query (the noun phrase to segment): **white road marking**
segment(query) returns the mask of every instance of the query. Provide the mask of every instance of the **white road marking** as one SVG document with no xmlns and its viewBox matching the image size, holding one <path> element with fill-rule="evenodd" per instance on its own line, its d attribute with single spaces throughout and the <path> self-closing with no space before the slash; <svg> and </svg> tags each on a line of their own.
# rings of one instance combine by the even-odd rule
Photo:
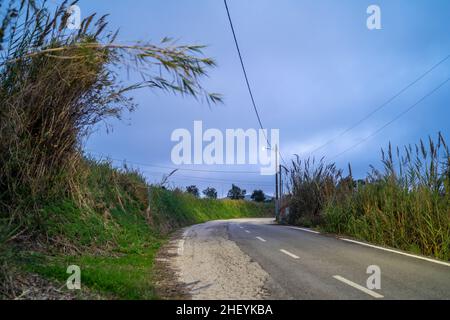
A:
<svg viewBox="0 0 450 320">
<path fill-rule="evenodd" d="M 184 246 L 185 240 L 183 239 L 181 240 L 179 240 L 178 247 L 178 251 L 177 249 L 178 255 L 183 255 L 184 251 Z"/>
<path fill-rule="evenodd" d="M 386 251 L 403 255 L 431 262 L 447 266 L 450 266 L 450 263 L 429 258 L 412 254 L 407 253 L 399 251 L 370 244 L 353 240 L 344 238 L 339 238 L 342 240 L 348 242 L 354 243 L 373 248 Z"/>
<path fill-rule="evenodd" d="M 241 226 L 238 227 L 241 229 L 243 229 L 243 227 Z"/>
<path fill-rule="evenodd" d="M 280 251 L 289 256 L 295 259 L 299 259 L 299 257 L 294 254 L 291 253 L 286 250 L 282 249 L 280 249 Z"/>
<path fill-rule="evenodd" d="M 266 240 L 258 236 L 255 238 L 263 242 L 266 242 Z"/>
<path fill-rule="evenodd" d="M 245 230 L 246 233 L 252 233 L 248 230 Z"/>
<path fill-rule="evenodd" d="M 384 296 L 374 291 L 368 289 L 362 286 L 338 275 L 336 275 L 332 277 L 342 282 L 359 290 L 375 298 L 384 298 Z"/>
<path fill-rule="evenodd" d="M 305 228 L 295 227 L 289 227 L 289 228 L 303 231 L 312 233 L 316 234 L 320 234 L 320 232 Z"/>
</svg>

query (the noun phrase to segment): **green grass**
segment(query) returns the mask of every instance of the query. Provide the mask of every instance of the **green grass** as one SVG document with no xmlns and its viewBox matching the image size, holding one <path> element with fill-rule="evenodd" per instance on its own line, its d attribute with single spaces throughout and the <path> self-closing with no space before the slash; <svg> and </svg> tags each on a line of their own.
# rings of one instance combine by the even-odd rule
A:
<svg viewBox="0 0 450 320">
<path fill-rule="evenodd" d="M 173 192 L 162 189 L 155 189 L 151 192 L 153 205 L 151 210 L 158 212 L 153 217 L 154 224 L 161 227 L 170 226 L 174 226 L 179 227 L 185 225 L 205 222 L 210 220 L 239 218 L 244 217 L 254 217 L 269 216 L 273 211 L 273 205 L 269 204 L 260 204 L 241 200 L 239 201 L 226 199 L 222 200 L 204 199 L 198 199 L 191 195 L 177 191 Z"/>
<path fill-rule="evenodd" d="M 66 272 L 68 265 L 76 265 L 80 267 L 82 288 L 87 287 L 92 291 L 100 293 L 108 298 L 131 299 L 157 299 L 154 286 L 153 267 L 154 259 L 161 244 L 164 243 L 164 239 L 159 239 L 153 243 L 149 248 L 143 248 L 140 253 L 130 253 L 117 256 L 99 255 L 101 256 L 87 255 L 77 255 L 69 256 L 57 255 L 53 256 L 45 255 L 35 255 L 33 259 L 29 259 L 26 265 L 23 266 L 24 270 L 40 274 L 48 278 L 58 280 L 63 284 L 69 275 Z"/>
<path fill-rule="evenodd" d="M 29 250 L 17 253 L 15 263 L 23 270 L 40 274 L 47 278 L 54 279 L 63 284 L 69 276 L 66 272 L 68 266 L 73 264 L 81 267 L 81 285 L 110 298 L 127 299 L 157 299 L 155 287 L 154 263 L 158 250 L 167 240 L 171 233 L 182 227 L 211 220 L 236 218 L 269 216 L 273 211 L 273 206 L 269 204 L 260 204 L 243 201 L 200 199 L 179 191 L 173 191 L 152 187 L 150 194 L 144 180 L 138 173 L 113 169 L 109 163 L 87 162 L 87 172 L 82 183 L 87 187 L 83 191 L 84 206 L 69 198 L 47 204 L 41 210 L 40 234 L 44 234 L 49 244 L 42 253 Z M 149 195 L 151 196 L 150 211 L 147 210 Z"/>
<path fill-rule="evenodd" d="M 69 265 L 77 265 L 81 268 L 82 280 L 82 285 L 113 298 L 128 299 L 155 299 L 152 273 L 154 258 L 159 248 L 166 240 L 167 236 L 149 227 L 145 219 L 136 206 L 126 203 L 125 211 L 116 208 L 111 210 L 110 216 L 106 219 L 96 212 L 84 212 L 68 201 L 64 201 L 59 205 L 53 205 L 45 208 L 47 219 L 44 227 L 48 236 L 56 246 L 49 246 L 47 252 L 38 254 L 31 252 L 21 254 L 29 257 L 23 261 L 21 265 L 24 270 L 38 273 L 48 278 L 58 280 L 64 283 L 68 276 L 66 270 Z M 62 254 L 67 250 L 69 254 Z"/>
</svg>

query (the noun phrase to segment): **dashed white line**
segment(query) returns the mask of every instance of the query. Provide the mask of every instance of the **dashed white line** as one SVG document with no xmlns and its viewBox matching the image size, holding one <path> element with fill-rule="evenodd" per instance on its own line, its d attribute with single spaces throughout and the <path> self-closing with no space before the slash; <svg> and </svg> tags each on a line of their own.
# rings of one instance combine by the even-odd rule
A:
<svg viewBox="0 0 450 320">
<path fill-rule="evenodd" d="M 410 254 L 403 252 L 399 251 L 370 244 L 353 240 L 344 238 L 339 238 L 342 240 L 348 242 L 354 243 L 373 248 L 403 255 L 431 262 L 447 266 L 450 266 L 450 263 L 449 263 L 442 261 L 436 260 L 429 258 L 421 256 Z"/>
<path fill-rule="evenodd" d="M 248 230 L 245 230 L 246 233 L 252 233 Z"/>
<path fill-rule="evenodd" d="M 293 254 L 286 250 L 282 249 L 280 249 L 281 252 L 295 259 L 299 259 L 299 257 L 294 254 Z"/>
<path fill-rule="evenodd" d="M 349 280 L 338 275 L 336 275 L 332 277 L 346 284 L 363 292 L 377 299 L 384 298 L 384 296 L 374 291 L 368 289 L 360 285 Z"/>
<path fill-rule="evenodd" d="M 289 228 L 303 231 L 312 233 L 316 234 L 320 234 L 320 232 L 305 228 L 297 227 L 289 227 Z"/>
<path fill-rule="evenodd" d="M 258 236 L 255 238 L 263 242 L 266 242 L 266 240 Z"/>
</svg>

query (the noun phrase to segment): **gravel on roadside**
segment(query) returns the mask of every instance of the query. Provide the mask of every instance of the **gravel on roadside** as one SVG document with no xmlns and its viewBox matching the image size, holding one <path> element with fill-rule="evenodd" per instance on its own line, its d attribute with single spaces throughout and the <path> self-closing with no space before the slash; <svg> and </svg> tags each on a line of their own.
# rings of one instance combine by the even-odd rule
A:
<svg viewBox="0 0 450 320">
<path fill-rule="evenodd" d="M 263 299 L 269 295 L 265 285 L 270 276 L 264 270 L 238 247 L 235 242 L 231 241 L 228 236 L 227 227 L 228 221 L 213 221 L 184 229 L 183 233 L 173 238 L 166 248 L 166 264 L 174 273 L 173 281 L 178 283 L 178 288 L 182 288 L 184 292 L 184 298 L 201 299 L 233 299 L 244 300 Z M 172 289 L 176 290 L 177 285 L 173 285 Z"/>
</svg>

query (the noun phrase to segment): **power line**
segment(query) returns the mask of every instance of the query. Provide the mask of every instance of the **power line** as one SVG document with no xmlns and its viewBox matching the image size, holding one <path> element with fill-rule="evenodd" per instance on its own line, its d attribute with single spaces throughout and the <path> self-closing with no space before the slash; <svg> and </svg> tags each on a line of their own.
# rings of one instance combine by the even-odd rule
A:
<svg viewBox="0 0 450 320">
<path fill-rule="evenodd" d="M 272 184 L 261 182 L 256 181 L 232 180 L 221 179 L 196 176 L 177 175 L 172 177 L 172 179 L 190 181 L 195 180 L 193 181 L 198 181 L 202 182 L 223 184 L 226 183 L 235 183 L 251 185 L 258 186 L 272 186 Z M 122 162 L 143 166 L 154 166 L 152 165 L 145 164 L 134 162 L 128 161 L 121 159 L 107 158 L 113 161 Z M 163 175 L 168 173 L 167 172 L 159 171 L 152 171 L 140 168 L 138 169 L 144 173 L 153 174 L 159 174 Z M 236 172 L 224 171 L 210 171 L 204 170 L 200 171 L 203 172 L 235 173 Z M 162 166 L 156 166 L 159 167 L 168 169 L 172 170 L 177 168 Z M 183 170 L 182 168 L 177 170 Z"/>
<path fill-rule="evenodd" d="M 171 179 L 176 179 L 183 178 L 184 180 L 188 179 L 193 180 L 197 180 L 205 182 L 229 183 L 233 183 L 248 184 L 257 185 L 272 186 L 272 184 L 271 183 L 267 183 L 255 181 L 235 180 L 231 180 L 215 178 L 201 177 L 203 176 L 180 175 L 178 174 L 173 176 L 172 175 Z M 152 174 L 167 174 L 167 172 L 165 172 L 151 171 L 139 168 L 142 172 Z"/>
<path fill-rule="evenodd" d="M 336 136 L 332 138 L 309 153 L 312 154 L 318 151 L 326 146 L 330 144 L 347 133 L 352 130 L 360 124 L 368 119 L 376 113 L 382 109 L 398 97 L 410 88 L 421 80 L 439 66 L 450 58 L 450 55 L 447 55 L 446 57 L 434 65 L 429 69 L 390 98 L 382 104 L 373 110 L 365 116 L 346 129 Z"/>
<path fill-rule="evenodd" d="M 261 119 L 254 97 L 250 84 L 241 52 L 238 42 L 234 26 L 232 20 L 230 12 L 228 7 L 227 0 L 224 0 L 224 4 L 226 9 L 229 22 L 233 37 L 239 58 L 240 62 L 243 72 L 247 87 L 252 102 L 253 108 L 255 113 L 260 127 L 263 131 L 266 140 L 269 147 L 272 148 L 264 129 Z M 280 157 L 286 166 L 286 163 L 280 151 L 279 150 Z"/>
<path fill-rule="evenodd" d="M 234 184 L 245 185 L 256 187 L 273 187 L 272 185 L 249 182 L 241 181 L 220 181 L 210 180 L 198 178 L 190 178 L 184 177 L 172 176 L 171 178 L 170 176 L 170 180 L 176 180 L 187 181 L 191 183 L 194 182 L 201 182 L 209 184 L 216 184 L 223 185 L 227 184 L 230 185 Z"/>
<path fill-rule="evenodd" d="M 184 180 L 196 180 L 204 182 L 228 183 L 233 183 L 248 184 L 255 185 L 268 186 L 272 186 L 272 184 L 270 183 L 261 183 L 257 181 L 233 180 L 220 179 L 204 177 L 202 176 L 198 176 L 182 175 L 176 174 L 178 175 L 171 176 L 171 179 L 177 179 L 181 178 Z M 139 172 L 141 172 L 155 176 L 156 175 L 166 175 L 167 173 L 168 172 L 147 170 L 140 168 L 139 167 Z"/>
<path fill-rule="evenodd" d="M 87 151 L 91 154 L 95 154 L 99 156 L 104 157 L 111 160 L 116 161 L 128 163 L 138 165 L 165 169 L 196 172 L 216 173 L 239 174 L 260 174 L 260 171 L 237 171 L 215 170 L 199 169 L 185 168 L 166 166 L 152 164 L 133 161 L 130 161 L 125 159 L 121 159 L 110 157 L 110 156 L 95 152 L 90 150 L 85 150 Z"/>
<path fill-rule="evenodd" d="M 246 70 L 243 60 L 239 45 L 237 39 L 234 27 L 226 0 L 224 0 L 225 7 L 226 9 L 229 22 L 234 40 L 239 58 L 245 79 L 247 87 L 252 103 L 260 128 L 264 130 L 264 129 L 255 101 L 249 81 Z M 264 131 L 263 132 L 269 146 L 270 147 L 271 147 L 270 143 Z"/>
<path fill-rule="evenodd" d="M 413 109 L 426 99 L 432 95 L 442 87 L 448 82 L 450 81 L 450 78 L 447 78 L 446 80 L 441 83 L 431 91 L 424 96 L 415 103 L 409 107 L 392 119 L 379 128 L 374 132 L 368 136 L 364 138 L 357 143 L 355 144 L 343 151 L 331 158 L 330 160 L 333 160 L 339 157 L 370 139 L 379 133 L 391 124 L 396 121 L 403 116 Z"/>
</svg>

